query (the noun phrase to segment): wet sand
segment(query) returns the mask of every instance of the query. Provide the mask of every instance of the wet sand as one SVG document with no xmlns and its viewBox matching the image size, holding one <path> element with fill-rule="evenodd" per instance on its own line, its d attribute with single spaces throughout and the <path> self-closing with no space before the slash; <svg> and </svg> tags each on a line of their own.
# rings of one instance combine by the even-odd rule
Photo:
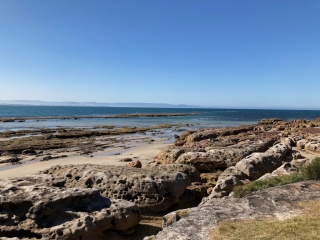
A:
<svg viewBox="0 0 320 240">
<path fill-rule="evenodd" d="M 144 144 L 128 149 L 122 154 L 120 149 L 119 151 L 120 155 L 108 155 L 109 152 L 114 151 L 114 149 L 112 149 L 103 153 L 97 153 L 93 155 L 103 155 L 101 156 L 69 156 L 71 157 L 53 159 L 48 161 L 39 161 L 27 162 L 23 164 L 19 165 L 11 165 L 9 169 L 5 170 L 0 170 L 0 178 L 6 179 L 12 177 L 20 177 L 26 175 L 38 173 L 38 172 L 55 165 L 80 164 L 91 164 L 110 165 L 125 166 L 128 162 L 121 162 L 120 160 L 124 158 L 131 158 L 134 160 L 138 160 L 142 162 L 142 165 L 144 165 L 153 160 L 153 159 L 158 153 L 167 143 L 161 142 L 157 142 L 149 144 Z M 5 166 L 2 167 L 5 168 Z"/>
<path fill-rule="evenodd" d="M 19 161 L 18 164 L 6 163 L 0 163 L 0 178 L 5 179 L 13 177 L 19 177 L 32 174 L 35 174 L 50 167 L 55 165 L 78 164 L 90 164 L 111 165 L 124 166 L 129 163 L 127 162 L 120 161 L 125 158 L 130 158 L 133 160 L 140 160 L 143 166 L 153 161 L 154 157 L 158 154 L 160 150 L 168 144 L 173 142 L 174 138 L 174 132 L 168 130 L 163 132 L 142 134 L 127 134 L 119 136 L 116 136 L 116 141 L 113 137 L 114 143 L 109 147 L 102 151 L 96 151 L 85 154 L 80 154 L 75 148 L 63 149 L 50 149 L 38 157 L 20 154 L 18 157 L 23 157 L 23 160 Z M 104 139 L 96 138 L 95 141 L 97 145 L 101 141 L 109 141 L 110 137 Z M 44 161 L 42 159 L 47 156 L 51 156 L 54 158 Z M 6 159 L 2 155 L 1 159 Z"/>
</svg>

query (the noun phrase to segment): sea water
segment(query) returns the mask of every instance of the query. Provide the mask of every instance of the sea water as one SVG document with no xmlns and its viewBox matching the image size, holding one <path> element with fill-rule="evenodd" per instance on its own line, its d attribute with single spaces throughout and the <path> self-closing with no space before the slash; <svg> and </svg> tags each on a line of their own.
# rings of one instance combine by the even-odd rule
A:
<svg viewBox="0 0 320 240">
<path fill-rule="evenodd" d="M 279 118 L 284 120 L 303 119 L 313 120 L 320 117 L 320 110 L 269 110 L 247 109 L 217 109 L 195 108 L 135 108 L 113 107 L 85 107 L 63 106 L 27 106 L 5 105 L 0 105 L 0 118 L 15 117 L 35 117 L 39 120 L 27 120 L 24 122 L 0 122 L 0 131 L 28 129 L 43 128 L 72 127 L 88 127 L 88 128 L 106 125 L 120 127 L 126 126 L 131 127 L 145 127 L 154 125 L 167 124 L 191 125 L 193 128 L 208 127 L 213 127 L 236 126 L 255 123 L 264 118 Z M 138 113 L 198 113 L 193 115 L 181 116 L 151 117 L 119 118 L 98 118 L 100 116 L 110 116 L 120 114 L 135 114 Z M 43 117 L 81 117 L 76 120 L 74 118 L 68 119 L 40 119 Z M 96 118 L 80 118 L 85 116 L 96 117 Z"/>
</svg>

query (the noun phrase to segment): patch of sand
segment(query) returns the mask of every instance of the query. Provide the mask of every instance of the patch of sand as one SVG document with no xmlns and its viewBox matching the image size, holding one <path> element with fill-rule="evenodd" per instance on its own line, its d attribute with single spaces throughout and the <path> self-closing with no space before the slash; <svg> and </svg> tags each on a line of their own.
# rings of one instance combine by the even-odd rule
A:
<svg viewBox="0 0 320 240">
<path fill-rule="evenodd" d="M 47 161 L 33 161 L 27 162 L 23 164 L 17 165 L 11 165 L 4 170 L 0 170 L 0 178 L 5 179 L 13 177 L 19 177 L 32 174 L 35 174 L 52 166 L 56 165 L 79 164 L 89 164 L 110 165 L 125 166 L 128 162 L 120 162 L 121 159 L 126 158 L 130 158 L 141 161 L 143 166 L 149 162 L 153 161 L 154 157 L 159 153 L 159 151 L 167 145 L 167 143 L 160 141 L 156 141 L 151 143 L 143 143 L 139 145 L 129 144 L 130 149 L 124 149 L 112 148 L 107 151 L 92 154 L 93 158 L 89 155 L 83 156 L 71 156 L 64 158 L 60 158 L 54 159 Z M 116 153 L 120 153 L 120 155 L 113 155 Z"/>
</svg>

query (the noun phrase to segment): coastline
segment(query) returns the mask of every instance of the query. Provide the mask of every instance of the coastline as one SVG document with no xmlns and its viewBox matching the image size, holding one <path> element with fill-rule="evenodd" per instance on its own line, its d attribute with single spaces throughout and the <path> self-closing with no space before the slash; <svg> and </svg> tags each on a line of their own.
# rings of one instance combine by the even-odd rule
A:
<svg viewBox="0 0 320 240">
<path fill-rule="evenodd" d="M 72 229 L 87 234 L 86 225 L 78 224 L 80 218 L 76 216 L 69 217 L 66 209 L 70 209 L 69 199 L 77 199 L 73 212 L 77 212 L 80 205 L 82 215 L 88 216 L 95 221 L 101 220 L 94 216 L 101 216 L 108 221 L 108 227 L 104 226 L 100 232 L 94 227 L 89 234 L 97 234 L 96 239 L 121 239 L 125 240 L 138 239 L 173 239 L 169 236 L 190 236 L 195 239 L 207 239 L 208 232 L 217 227 L 220 220 L 219 215 L 201 213 L 203 206 L 209 206 L 214 214 L 216 203 L 222 212 L 228 212 L 236 198 L 232 197 L 234 187 L 251 183 L 262 178 L 269 178 L 296 173 L 301 165 L 309 162 L 320 155 L 320 118 L 314 121 L 304 120 L 284 121 L 280 119 L 263 119 L 255 124 L 230 127 L 194 129 L 192 125 L 161 125 L 146 127 L 127 127 L 101 126 L 97 128 L 69 128 L 24 130 L 4 132 L 0 134 L 0 167 L 1 191 L 11 204 L 21 192 L 30 200 L 32 206 L 54 206 L 55 211 L 46 216 L 44 225 L 25 225 L 24 229 L 37 236 L 50 236 L 56 234 L 57 227 L 64 236 L 73 237 L 78 233 L 70 232 L 66 224 L 72 225 Z M 10 227 L 11 222 L 7 221 L 3 228 L 3 236 L 14 236 L 16 230 L 16 226 Z M 90 203 L 95 201 L 102 203 L 93 212 Z M 183 219 L 191 219 L 192 224 L 183 225 Z M 65 214 L 61 219 L 54 214 L 61 212 Z M 117 225 L 124 226 L 113 231 L 112 226 Z M 12 216 L 11 210 L 5 212 L 6 216 Z M 56 225 L 52 225 L 52 219 L 57 219 Z M 219 206 L 220 200 L 224 201 L 223 206 Z M 195 229 L 190 232 L 180 229 Z M 26 222 L 35 221 L 29 217 Z M 42 217 L 42 209 L 37 214 Z M 278 215 L 281 216 L 282 204 Z M 319 198 L 315 192 L 312 196 Z M 118 209 L 119 204 L 125 204 Z M 303 201 L 304 197 L 296 200 Z M 134 219 L 131 223 L 128 219 Z"/>
<path fill-rule="evenodd" d="M 0 156 L 0 178 L 4 179 L 14 177 L 21 177 L 25 175 L 33 174 L 55 165 L 78 164 L 92 164 L 124 166 L 128 163 L 120 161 L 121 159 L 128 158 L 141 161 L 143 166 L 153 161 L 162 148 L 174 141 L 174 135 L 186 129 L 178 126 L 164 125 L 147 128 L 120 128 L 100 127 L 98 130 L 78 129 L 35 130 L 31 131 L 12 131 L 1 133 L 0 138 L 1 148 L 2 153 Z M 7 143 L 10 146 L 4 149 L 3 145 Z M 59 136 L 62 139 L 54 139 Z M 39 146 L 39 141 L 43 144 Z M 59 140 L 58 144 L 55 140 Z M 7 150 L 7 153 L 2 152 Z M 55 142 L 50 143 L 51 140 Z"/>
</svg>

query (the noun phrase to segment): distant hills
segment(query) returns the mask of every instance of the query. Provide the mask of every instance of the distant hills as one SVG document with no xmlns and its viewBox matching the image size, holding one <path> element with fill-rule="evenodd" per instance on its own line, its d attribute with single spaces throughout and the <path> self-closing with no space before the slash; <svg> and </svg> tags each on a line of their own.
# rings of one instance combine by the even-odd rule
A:
<svg viewBox="0 0 320 240">
<path fill-rule="evenodd" d="M 31 100 L 13 100 L 9 101 L 5 100 L 0 100 L 0 104 L 3 105 L 21 105 L 42 106 L 78 106 L 99 107 L 131 107 L 152 108 L 200 108 L 197 106 L 187 105 L 183 104 L 173 105 L 175 104 L 157 103 L 109 103 L 87 102 L 51 102 L 47 101 Z"/>
</svg>

